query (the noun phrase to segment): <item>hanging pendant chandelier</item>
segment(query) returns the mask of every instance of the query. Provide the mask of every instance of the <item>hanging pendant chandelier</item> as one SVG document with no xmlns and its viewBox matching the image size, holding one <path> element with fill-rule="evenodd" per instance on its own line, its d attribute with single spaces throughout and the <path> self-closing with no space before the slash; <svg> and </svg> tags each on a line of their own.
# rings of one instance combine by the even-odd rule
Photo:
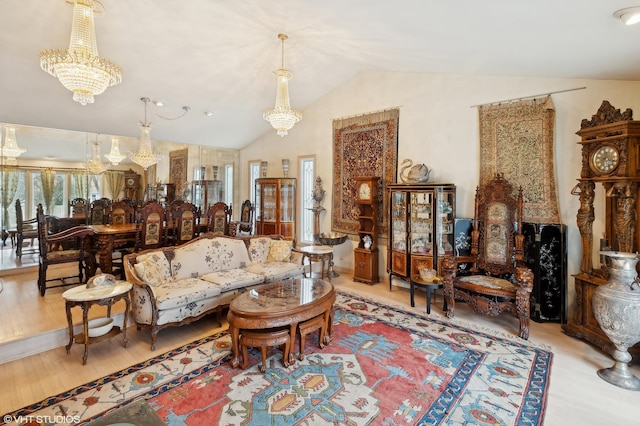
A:
<svg viewBox="0 0 640 426">
<path fill-rule="evenodd" d="M 104 157 L 112 163 L 112 165 L 117 166 L 121 161 L 126 158 L 120 153 L 119 146 L 119 142 L 118 138 L 111 138 L 111 148 L 109 154 L 106 154 Z"/>
<path fill-rule="evenodd" d="M 5 126 L 5 133 L 4 144 L 0 152 L 3 157 L 10 159 L 15 159 L 21 155 L 22 153 L 26 152 L 26 149 L 19 147 L 16 139 L 15 128 L 11 126 Z"/>
<path fill-rule="evenodd" d="M 157 163 L 161 159 L 158 154 L 153 152 L 150 137 L 150 124 L 147 120 L 147 106 L 150 101 L 146 96 L 140 99 L 145 105 L 145 120 L 141 124 L 141 133 L 139 149 L 135 152 L 129 154 L 130 159 L 135 163 L 141 166 L 145 170 Z"/>
<path fill-rule="evenodd" d="M 284 67 L 284 41 L 288 39 L 287 34 L 278 34 L 278 37 L 281 41 L 281 54 L 282 60 L 280 69 L 273 71 L 277 78 L 277 87 L 275 108 L 266 109 L 263 113 L 263 118 L 271 123 L 272 127 L 277 130 L 277 134 L 283 137 L 288 134 L 288 132 L 296 123 L 302 119 L 301 115 L 298 111 L 291 109 L 288 88 L 288 82 L 292 77 L 292 73 Z"/>
<path fill-rule="evenodd" d="M 87 161 L 85 167 L 87 174 L 98 175 L 104 173 L 107 169 L 106 165 L 101 161 L 100 154 L 100 143 L 96 140 L 92 148 L 92 155 Z M 97 134 L 96 137 L 97 140 Z"/>
<path fill-rule="evenodd" d="M 67 3 L 74 5 L 72 26 L 69 46 L 67 50 L 57 49 L 44 50 L 40 52 L 40 64 L 42 69 L 58 79 L 64 87 L 73 92 L 73 99 L 83 105 L 94 103 L 94 96 L 103 93 L 107 87 L 119 84 L 122 80 L 122 71 L 119 66 L 106 59 L 99 57 L 97 47 L 94 23 L 94 13 L 102 13 L 104 9 L 103 5 L 97 0 L 67 0 Z"/>
</svg>

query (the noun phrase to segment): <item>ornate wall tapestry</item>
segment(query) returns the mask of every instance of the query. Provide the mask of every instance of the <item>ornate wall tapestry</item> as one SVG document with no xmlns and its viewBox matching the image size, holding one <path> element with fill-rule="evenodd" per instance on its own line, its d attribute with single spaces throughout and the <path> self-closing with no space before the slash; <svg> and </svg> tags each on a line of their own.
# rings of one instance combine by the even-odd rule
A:
<svg viewBox="0 0 640 426">
<path fill-rule="evenodd" d="M 494 177 L 495 173 L 503 173 L 505 178 L 514 184 L 514 190 L 522 186 L 524 199 L 523 216 L 524 221 L 535 223 L 561 223 L 558 205 L 553 152 L 554 136 L 555 110 L 550 95 L 542 98 L 513 102 L 502 105 L 484 105 L 479 108 L 480 138 L 480 185 L 483 185 Z"/>
<path fill-rule="evenodd" d="M 176 194 L 182 194 L 187 183 L 187 170 L 188 152 L 188 148 L 184 148 L 186 149 L 171 151 L 170 154 L 170 160 L 169 183 L 175 184 Z"/>
<path fill-rule="evenodd" d="M 355 176 L 381 176 L 381 186 L 378 190 L 379 198 L 379 207 L 378 228 L 380 237 L 386 237 L 388 232 L 388 208 L 385 194 L 386 184 L 396 182 L 399 109 L 393 109 L 359 116 L 333 120 L 333 158 L 334 162 L 333 181 L 332 231 L 350 234 L 357 234 L 358 229 L 357 212 L 355 200 Z"/>
</svg>

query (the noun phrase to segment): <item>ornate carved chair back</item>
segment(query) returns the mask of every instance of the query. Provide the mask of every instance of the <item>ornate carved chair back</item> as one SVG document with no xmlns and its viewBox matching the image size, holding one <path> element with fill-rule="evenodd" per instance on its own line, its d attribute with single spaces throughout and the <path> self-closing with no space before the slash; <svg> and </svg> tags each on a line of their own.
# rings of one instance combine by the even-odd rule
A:
<svg viewBox="0 0 640 426">
<path fill-rule="evenodd" d="M 127 224 L 134 223 L 134 209 L 131 204 L 125 201 L 117 201 L 112 203 L 110 211 L 109 223 L 113 225 L 120 224 Z"/>
<path fill-rule="evenodd" d="M 137 248 L 140 250 L 163 247 L 165 241 L 165 211 L 162 205 L 156 202 L 151 202 L 139 209 L 137 232 Z"/>
<path fill-rule="evenodd" d="M 198 223 L 197 206 L 191 203 L 182 203 L 174 212 L 173 220 L 175 229 L 173 241 L 175 245 L 179 245 L 193 239 L 196 235 L 197 227 Z"/>
<path fill-rule="evenodd" d="M 231 216 L 231 209 L 224 202 L 218 202 L 210 207 L 207 212 L 207 231 L 212 232 L 217 235 L 229 235 L 229 224 Z"/>
<path fill-rule="evenodd" d="M 75 198 L 69 202 L 70 210 L 69 216 L 73 218 L 83 218 L 87 217 L 88 203 L 84 198 Z"/>
<path fill-rule="evenodd" d="M 96 200 L 91 203 L 90 215 L 91 225 L 104 225 L 108 224 L 109 212 L 111 205 L 111 200 L 104 198 Z"/>
</svg>

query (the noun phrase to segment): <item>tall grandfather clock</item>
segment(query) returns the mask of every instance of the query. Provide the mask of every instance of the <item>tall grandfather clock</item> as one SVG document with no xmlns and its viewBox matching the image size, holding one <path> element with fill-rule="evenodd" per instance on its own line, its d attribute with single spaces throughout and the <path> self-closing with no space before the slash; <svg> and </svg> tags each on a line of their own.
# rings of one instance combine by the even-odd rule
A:
<svg viewBox="0 0 640 426">
<path fill-rule="evenodd" d="M 580 272 L 574 276 L 576 296 L 574 316 L 563 328 L 568 334 L 588 341 L 606 350 L 613 345 L 599 326 L 593 314 L 592 299 L 594 291 L 598 286 L 606 284 L 608 276 L 606 264 L 597 269 L 593 268 L 593 241 L 592 225 L 595 219 L 593 207 L 596 185 L 602 185 L 605 199 L 604 237 L 600 244 L 616 251 L 635 252 L 640 249 L 640 229 L 637 225 L 637 215 L 640 205 L 640 121 L 633 121 L 631 108 L 621 112 L 613 107 L 608 101 L 604 101 L 593 118 L 582 120 L 581 128 L 577 133 L 581 138 L 582 165 L 580 178 L 571 193 L 579 197 L 580 205 L 577 215 L 577 221 L 582 243 L 582 256 Z M 638 351 L 639 344 L 633 350 Z"/>
<path fill-rule="evenodd" d="M 366 176 L 368 177 L 354 177 L 356 184 L 356 201 L 359 212 L 358 218 L 359 226 L 359 241 L 358 246 L 354 250 L 354 281 L 365 282 L 363 283 L 373 284 L 379 282 L 379 250 L 377 246 L 378 234 L 378 210 L 379 202 L 378 191 L 379 177 Z"/>
</svg>

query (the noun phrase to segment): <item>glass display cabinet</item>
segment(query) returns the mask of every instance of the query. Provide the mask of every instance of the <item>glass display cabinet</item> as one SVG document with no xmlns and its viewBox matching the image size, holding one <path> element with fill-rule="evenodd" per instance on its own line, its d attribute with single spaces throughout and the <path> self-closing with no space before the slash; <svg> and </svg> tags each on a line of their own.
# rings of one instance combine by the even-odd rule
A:
<svg viewBox="0 0 640 426">
<path fill-rule="evenodd" d="M 192 183 L 192 203 L 196 205 L 200 210 L 202 212 L 206 212 L 209 207 L 217 202 L 223 202 L 223 182 L 220 180 L 194 180 Z"/>
<path fill-rule="evenodd" d="M 260 178 L 256 180 L 255 189 L 255 201 L 254 199 L 256 222 L 256 235 L 280 235 L 285 239 L 295 241 L 295 235 L 296 225 L 295 220 L 296 182 L 296 178 Z"/>
<path fill-rule="evenodd" d="M 441 258 L 454 255 L 455 184 L 388 184 L 388 190 L 390 213 L 390 233 L 388 241 L 388 272 L 390 276 L 390 289 L 393 275 L 407 281 L 411 275 L 419 275 L 418 269 L 424 266 L 438 270 Z"/>
</svg>

